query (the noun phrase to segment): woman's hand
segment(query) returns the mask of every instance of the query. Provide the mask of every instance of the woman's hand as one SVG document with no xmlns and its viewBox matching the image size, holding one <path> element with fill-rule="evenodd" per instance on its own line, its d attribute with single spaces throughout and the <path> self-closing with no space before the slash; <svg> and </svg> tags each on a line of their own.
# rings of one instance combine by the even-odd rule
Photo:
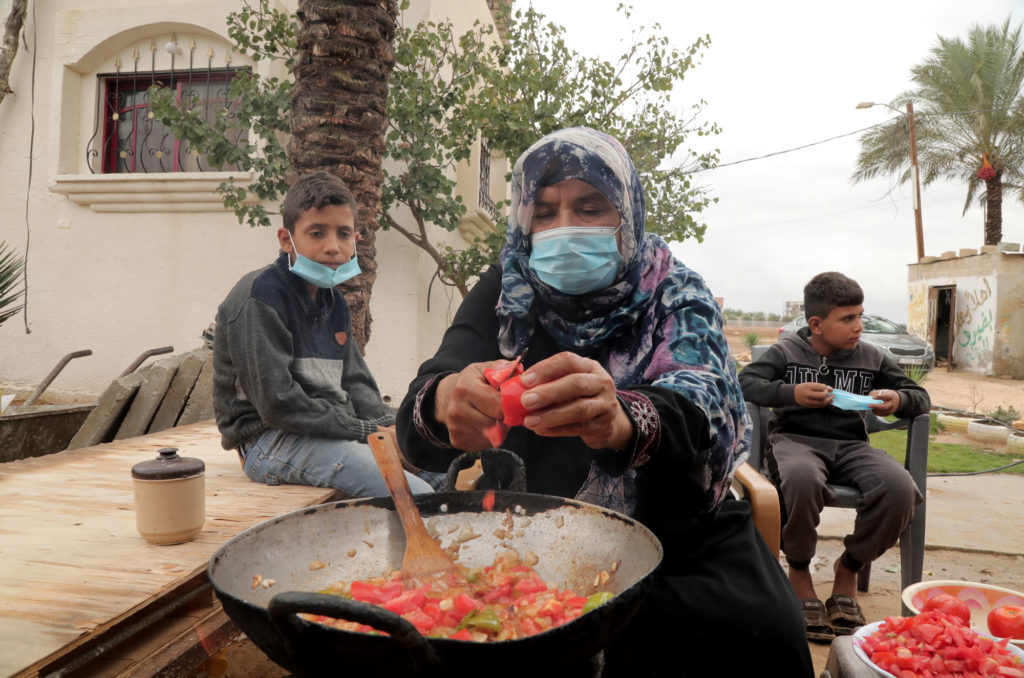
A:
<svg viewBox="0 0 1024 678">
<path fill-rule="evenodd" d="M 580 437 L 587 446 L 593 449 L 627 450 L 633 438 L 633 424 L 617 399 L 615 384 L 610 374 L 597 362 L 569 352 L 562 352 L 533 365 L 521 376 L 521 382 L 527 389 L 520 401 L 529 412 L 524 421 L 525 427 L 544 437 Z"/>
<path fill-rule="evenodd" d="M 892 414 L 899 408 L 901 401 L 901 396 L 897 391 L 888 389 L 874 390 L 869 393 L 871 397 L 882 401 L 882 403 L 877 405 L 869 405 L 875 415 L 882 417 L 888 416 Z"/>
<path fill-rule="evenodd" d="M 833 401 L 832 388 L 824 384 L 813 382 L 805 382 L 796 386 L 794 390 L 794 397 L 797 404 L 803 407 L 812 408 L 820 408 L 828 406 Z"/>
<path fill-rule="evenodd" d="M 492 444 L 483 431 L 504 419 L 499 392 L 484 377 L 484 369 L 508 364 L 503 360 L 487 362 L 470 364 L 460 372 L 443 378 L 436 389 L 434 411 L 435 419 L 446 426 L 452 446 L 463 451 L 477 451 L 492 448 Z"/>
</svg>

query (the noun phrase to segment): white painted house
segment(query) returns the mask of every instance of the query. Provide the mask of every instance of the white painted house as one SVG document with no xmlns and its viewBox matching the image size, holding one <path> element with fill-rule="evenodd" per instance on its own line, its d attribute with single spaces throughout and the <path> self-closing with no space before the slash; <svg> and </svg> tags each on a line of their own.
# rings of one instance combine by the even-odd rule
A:
<svg viewBox="0 0 1024 678">
<path fill-rule="evenodd" d="M 102 114 L 109 96 L 119 97 L 128 108 L 145 105 L 122 91 L 131 72 L 142 92 L 147 73 L 171 71 L 194 85 L 216 88 L 230 69 L 253 64 L 232 50 L 224 18 L 241 4 L 236 0 L 32 0 L 26 22 L 24 39 L 11 72 L 12 93 L 0 105 L 0 239 L 27 257 L 27 309 L 0 326 L 0 388 L 27 395 L 68 352 L 91 348 L 94 355 L 69 362 L 47 392 L 94 396 L 145 350 L 170 344 L 180 353 L 202 345 L 201 333 L 213 321 L 217 305 L 242 275 L 271 261 L 278 252 L 274 230 L 240 225 L 213 191 L 226 175 L 202 170 L 188 154 L 167 153 L 158 143 L 132 158 L 117 157 L 116 135 L 131 135 L 124 122 Z M 379 269 L 370 307 L 374 320 L 366 357 L 384 393 L 400 399 L 420 362 L 432 354 L 461 299 L 458 292 L 436 283 L 427 295 L 434 264 L 398 233 L 379 231 L 377 243 Z M 439 232 L 439 239 L 459 248 L 492 222 L 478 203 L 505 198 L 507 162 L 493 158 L 481 199 L 480 147 L 467 165 L 456 172 L 459 192 L 470 209 L 463 234 Z M 404 23 L 451 18 L 459 34 L 476 22 L 493 22 L 487 1 L 419 0 L 399 19 Z M 0 0 L 0 17 L 7 18 L 12 0 Z M 112 93 L 110 83 L 116 73 L 119 91 Z M 279 5 L 294 11 L 296 0 Z"/>
</svg>

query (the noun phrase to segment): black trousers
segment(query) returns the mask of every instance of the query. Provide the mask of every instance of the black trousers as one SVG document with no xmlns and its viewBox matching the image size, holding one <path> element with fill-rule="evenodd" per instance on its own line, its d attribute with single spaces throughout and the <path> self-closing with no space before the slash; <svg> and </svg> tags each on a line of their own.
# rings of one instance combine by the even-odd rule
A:
<svg viewBox="0 0 1024 678">
<path fill-rule="evenodd" d="M 713 521 L 703 526 L 696 523 L 681 527 L 665 547 L 666 556 L 655 577 L 653 588 L 627 630 L 605 649 L 604 678 L 648 676 L 690 676 L 697 677 L 777 675 L 789 678 L 814 677 L 801 610 L 784 571 L 755 530 L 748 503 L 728 498 Z"/>
</svg>

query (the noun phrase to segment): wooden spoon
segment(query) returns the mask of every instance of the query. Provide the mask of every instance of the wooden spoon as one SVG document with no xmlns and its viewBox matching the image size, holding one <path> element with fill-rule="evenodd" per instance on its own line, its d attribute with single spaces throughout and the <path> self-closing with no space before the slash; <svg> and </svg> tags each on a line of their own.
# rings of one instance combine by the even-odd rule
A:
<svg viewBox="0 0 1024 678">
<path fill-rule="evenodd" d="M 379 432 L 370 435 L 367 440 L 393 499 L 405 533 L 407 542 L 401 570 L 406 579 L 416 579 L 421 582 L 442 579 L 449 584 L 466 583 L 466 577 L 452 560 L 431 537 L 416 506 L 401 464 L 396 442 L 391 432 Z"/>
</svg>

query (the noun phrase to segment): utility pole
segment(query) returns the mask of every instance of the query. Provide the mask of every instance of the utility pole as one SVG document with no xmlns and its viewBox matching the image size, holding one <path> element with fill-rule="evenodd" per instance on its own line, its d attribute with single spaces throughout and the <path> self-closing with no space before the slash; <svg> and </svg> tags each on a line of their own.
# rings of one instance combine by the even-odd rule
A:
<svg viewBox="0 0 1024 678">
<path fill-rule="evenodd" d="M 913 185 L 912 205 L 914 210 L 917 253 L 918 263 L 924 256 L 923 228 L 922 221 L 920 183 L 918 166 L 917 147 L 913 103 L 909 100 L 906 105 L 907 126 L 909 137 L 909 147 L 911 174 Z M 868 101 L 856 104 L 856 109 L 866 109 L 878 105 L 886 106 L 898 114 L 902 114 L 900 110 L 889 104 Z"/>
<path fill-rule="evenodd" d="M 917 251 L 918 262 L 924 257 L 923 227 L 922 220 L 919 171 L 918 169 L 917 148 L 913 104 L 909 100 L 906 105 L 909 136 L 910 153 L 912 181 L 914 182 L 912 203 L 914 210 Z"/>
</svg>

